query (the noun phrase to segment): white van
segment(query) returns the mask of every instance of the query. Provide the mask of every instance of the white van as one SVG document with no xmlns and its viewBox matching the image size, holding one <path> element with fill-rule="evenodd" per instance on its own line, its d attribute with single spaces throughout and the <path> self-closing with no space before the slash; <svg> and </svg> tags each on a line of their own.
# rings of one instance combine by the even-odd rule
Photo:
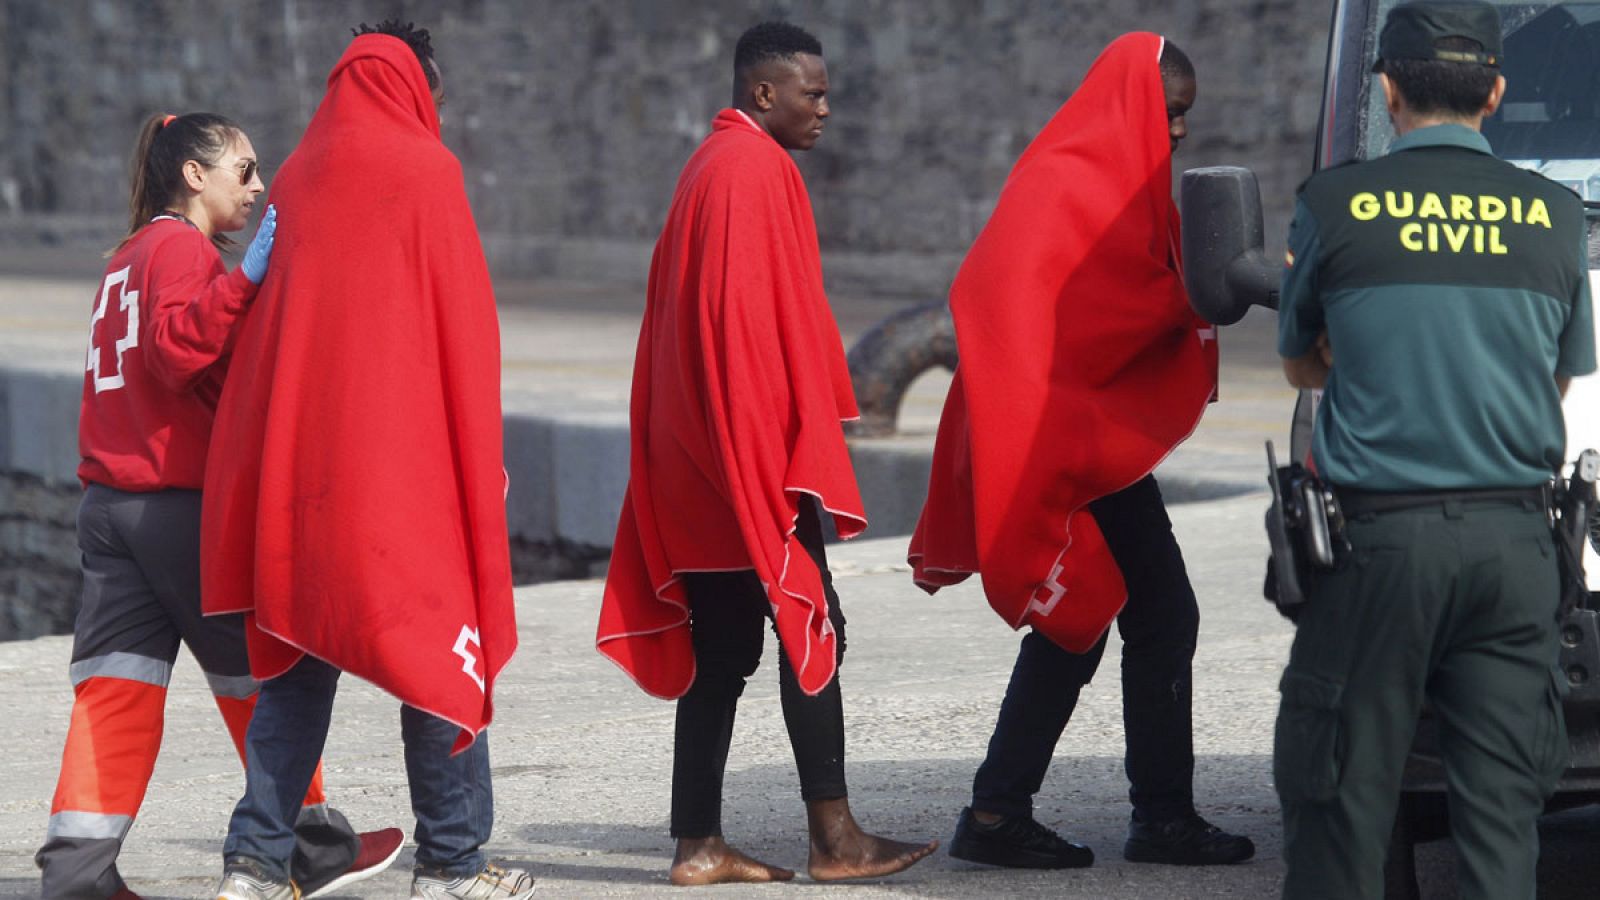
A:
<svg viewBox="0 0 1600 900">
<path fill-rule="evenodd" d="M 1498 3 L 1504 25 L 1506 96 L 1499 113 L 1484 122 L 1483 132 L 1498 156 L 1567 185 L 1584 199 L 1588 212 L 1590 278 L 1595 299 L 1600 300 L 1600 2 Z M 1253 304 L 1276 307 L 1281 252 L 1264 251 L 1259 196 L 1253 173 L 1230 166 L 1187 171 L 1182 182 L 1185 276 L 1196 311 L 1218 325 L 1232 324 Z M 1334 7 L 1314 167 L 1320 168 L 1383 155 L 1394 137 L 1373 68 L 1382 21 L 1399 0 L 1339 0 Z M 1550 805 L 1551 810 L 1600 801 L 1600 592 L 1600 536 L 1592 531 L 1585 557 L 1590 602 L 1564 619 L 1560 665 L 1569 689 L 1565 709 L 1572 750 L 1569 767 Z M 1404 775 L 1402 798 L 1386 870 L 1386 897 L 1417 897 L 1413 842 L 1444 836 L 1447 831 L 1443 774 L 1436 748 L 1436 730 L 1425 709 Z M 1575 380 L 1565 400 L 1569 463 L 1585 448 L 1600 448 L 1600 374 Z M 1302 459 L 1308 454 L 1315 397 L 1306 391 L 1295 409 L 1289 458 Z"/>
</svg>

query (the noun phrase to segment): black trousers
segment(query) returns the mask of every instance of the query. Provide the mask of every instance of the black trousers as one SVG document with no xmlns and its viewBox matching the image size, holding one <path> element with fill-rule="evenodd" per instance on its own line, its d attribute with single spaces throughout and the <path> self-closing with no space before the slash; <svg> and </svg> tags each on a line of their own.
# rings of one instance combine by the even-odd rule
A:
<svg viewBox="0 0 1600 900">
<path fill-rule="evenodd" d="M 696 681 L 677 704 L 672 791 L 671 834 L 674 838 L 695 838 L 721 835 L 722 786 L 738 700 L 750 675 L 757 669 L 762 652 L 764 619 L 770 617 L 770 606 L 760 581 L 752 569 L 733 572 L 685 574 L 684 579 L 690 605 L 690 623 L 697 666 Z M 838 676 L 820 693 L 809 697 L 800 688 L 780 644 L 780 700 L 805 802 L 846 797 L 842 701 Z M 827 566 L 817 504 L 809 499 L 801 504 L 796 535 L 820 571 L 841 662 L 845 647 L 845 623 Z"/>
<path fill-rule="evenodd" d="M 1537 820 L 1565 768 L 1569 750 L 1562 709 L 1565 677 L 1552 666 L 1560 650 L 1558 565 L 1542 503 L 1451 499 L 1426 505 L 1350 517 L 1346 530 L 1352 551 L 1336 570 L 1314 573 L 1283 678 L 1275 738 L 1274 779 L 1283 809 L 1284 899 L 1384 897 L 1384 864 L 1409 751 L 1425 699 L 1438 728 L 1438 755 L 1448 787 L 1450 829 L 1458 859 L 1456 896 L 1470 900 L 1534 900 L 1539 847 Z"/>
<path fill-rule="evenodd" d="M 1139 821 L 1157 821 L 1193 812 L 1192 783 L 1193 767 L 1191 666 L 1198 628 L 1198 606 L 1155 479 L 1152 475 L 1119 492 L 1097 500 L 1089 506 L 1125 579 L 1129 599 L 1116 621 L 1123 640 L 1122 679 L 1126 746 L 1125 763 L 1134 815 Z M 975 776 L 972 805 L 976 810 L 1009 816 L 1029 815 L 1061 734 L 1074 709 L 1082 687 L 1090 682 L 1104 653 L 1105 637 L 1086 654 L 1069 653 L 1036 631 L 1024 636 L 986 757 Z"/>
</svg>

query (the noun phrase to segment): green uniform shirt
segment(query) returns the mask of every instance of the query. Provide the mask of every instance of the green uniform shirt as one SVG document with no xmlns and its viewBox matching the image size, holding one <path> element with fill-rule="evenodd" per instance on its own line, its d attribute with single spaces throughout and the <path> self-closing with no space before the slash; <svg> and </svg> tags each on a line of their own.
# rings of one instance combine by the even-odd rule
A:
<svg viewBox="0 0 1600 900">
<path fill-rule="evenodd" d="M 1462 125 L 1439 125 L 1409 132 L 1380 159 L 1323 170 L 1301 186 L 1289 239 L 1289 257 L 1281 288 L 1278 351 L 1286 358 L 1303 356 L 1326 329 L 1335 360 L 1317 414 L 1312 453 L 1320 474 L 1334 483 L 1379 492 L 1535 486 L 1561 466 L 1566 433 L 1555 377 L 1592 373 L 1596 365 L 1582 203 L 1572 192 L 1540 176 L 1496 159 L 1482 135 Z"/>
</svg>

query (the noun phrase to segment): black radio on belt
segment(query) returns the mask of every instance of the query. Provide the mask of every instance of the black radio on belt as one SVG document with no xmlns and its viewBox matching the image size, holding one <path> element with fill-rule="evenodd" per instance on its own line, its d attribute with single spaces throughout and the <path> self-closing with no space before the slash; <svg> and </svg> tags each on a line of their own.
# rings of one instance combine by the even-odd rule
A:
<svg viewBox="0 0 1600 900">
<path fill-rule="evenodd" d="M 1343 529 L 1344 521 L 1337 498 L 1331 488 L 1300 463 L 1278 466 L 1273 442 L 1267 441 L 1268 478 L 1273 500 L 1266 514 L 1266 526 L 1271 552 L 1263 592 L 1285 616 L 1295 619 L 1306 598 L 1305 585 L 1310 571 L 1333 569 L 1337 560 L 1337 548 L 1344 545 Z"/>
<path fill-rule="evenodd" d="M 1567 683 L 1568 701 L 1592 703 L 1600 699 L 1600 616 L 1594 596 L 1588 591 L 1583 563 L 1585 541 L 1600 551 L 1600 506 L 1596 500 L 1596 482 L 1600 475 L 1600 453 L 1586 449 L 1578 458 L 1568 480 L 1555 479 L 1557 488 L 1551 514 L 1561 580 L 1560 648 L 1558 666 Z"/>
<path fill-rule="evenodd" d="M 1597 499 L 1596 482 L 1600 475 L 1600 453 L 1588 448 L 1580 454 L 1568 479 L 1556 479 L 1556 491 L 1551 511 L 1553 532 L 1556 544 L 1561 573 L 1563 615 L 1574 609 L 1588 606 L 1589 598 L 1583 562 L 1584 547 L 1597 527 Z"/>
</svg>

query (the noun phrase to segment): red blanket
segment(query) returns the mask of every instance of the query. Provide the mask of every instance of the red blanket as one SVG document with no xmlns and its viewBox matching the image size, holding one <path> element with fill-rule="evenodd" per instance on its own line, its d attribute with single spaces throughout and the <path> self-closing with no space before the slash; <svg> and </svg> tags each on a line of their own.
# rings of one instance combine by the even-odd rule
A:
<svg viewBox="0 0 1600 900">
<path fill-rule="evenodd" d="M 404 42 L 372 34 L 356 38 L 328 78 L 328 91 L 299 146 L 281 168 L 270 195 L 280 220 L 272 263 L 238 341 L 216 418 L 204 492 L 203 594 L 206 613 L 250 612 L 250 660 L 256 677 L 273 678 L 308 653 L 377 684 L 407 703 L 462 726 L 462 747 L 492 719 L 492 683 L 517 646 L 504 501 L 498 321 L 490 282 L 458 161 L 440 142 L 438 117 L 421 66 Z"/>
<path fill-rule="evenodd" d="M 789 155 L 747 116 L 727 109 L 713 121 L 713 131 L 684 167 L 653 259 L 645 315 L 636 357 L 631 404 L 631 477 L 610 562 L 596 645 L 652 695 L 673 699 L 688 690 L 696 674 L 681 572 L 754 569 L 765 586 L 783 647 L 807 693 L 819 692 L 835 675 L 836 638 L 828 619 L 820 572 L 794 536 L 798 504 L 809 494 L 821 500 L 842 536 L 854 536 L 866 525 L 840 422 L 857 414 L 839 334 L 824 294 L 813 215 L 801 175 Z"/>
<path fill-rule="evenodd" d="M 1023 153 L 1005 185 L 994 213 L 965 259 L 949 294 L 961 357 L 939 427 L 928 498 L 909 550 L 916 582 L 930 592 L 980 571 L 989 603 L 1014 629 L 1030 624 L 1068 650 L 1092 648 L 1126 600 L 1127 589 L 1086 504 L 1140 480 L 1192 431 L 1214 390 L 1217 358 L 1214 332 L 1190 310 L 1182 284 L 1178 259 L 1178 215 L 1171 198 L 1171 160 L 1165 98 L 1158 67 L 1162 38 L 1139 32 L 1118 38 L 1098 57 L 1082 84 Z"/>
</svg>

